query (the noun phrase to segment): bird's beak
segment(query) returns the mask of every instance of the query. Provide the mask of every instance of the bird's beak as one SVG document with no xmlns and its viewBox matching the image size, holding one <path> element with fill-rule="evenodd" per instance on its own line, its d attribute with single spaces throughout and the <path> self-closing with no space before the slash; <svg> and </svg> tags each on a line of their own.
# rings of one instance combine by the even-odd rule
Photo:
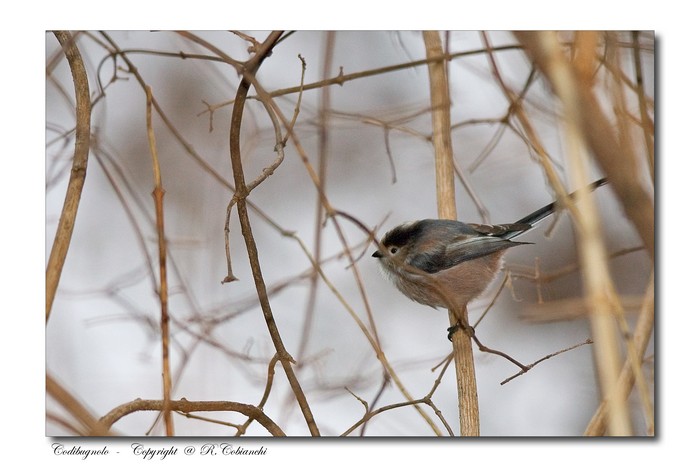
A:
<svg viewBox="0 0 700 467">
<path fill-rule="evenodd" d="M 370 256 L 377 258 L 382 258 L 384 255 L 378 250 L 377 250 Z"/>
</svg>

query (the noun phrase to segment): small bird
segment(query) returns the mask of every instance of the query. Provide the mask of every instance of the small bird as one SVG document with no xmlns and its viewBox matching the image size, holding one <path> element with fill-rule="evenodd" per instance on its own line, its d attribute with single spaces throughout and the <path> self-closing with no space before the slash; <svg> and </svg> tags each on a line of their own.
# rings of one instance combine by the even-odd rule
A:
<svg viewBox="0 0 700 467">
<path fill-rule="evenodd" d="M 503 254 L 511 247 L 531 243 L 512 240 L 526 232 L 555 211 L 556 203 L 551 203 L 513 223 L 496 225 L 467 223 L 454 220 L 425 219 L 402 224 L 387 232 L 382 239 L 380 248 L 371 255 L 379 260 L 384 273 L 404 295 L 417 302 L 434 308 L 455 306 L 462 311 L 469 302 L 479 296 L 493 280 L 501 268 Z M 603 178 L 589 185 L 591 191 L 605 184 L 607 180 Z M 575 198 L 577 193 L 571 193 L 570 198 Z"/>
</svg>

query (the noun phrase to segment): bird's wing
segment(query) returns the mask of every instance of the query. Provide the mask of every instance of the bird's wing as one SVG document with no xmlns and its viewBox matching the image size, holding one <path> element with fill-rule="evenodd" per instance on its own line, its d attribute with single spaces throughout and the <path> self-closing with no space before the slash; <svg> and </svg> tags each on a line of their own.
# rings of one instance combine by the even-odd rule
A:
<svg viewBox="0 0 700 467">
<path fill-rule="evenodd" d="M 436 273 L 454 266 L 463 262 L 485 256 L 522 243 L 514 242 L 500 238 L 496 236 L 480 235 L 466 235 L 455 237 L 452 242 L 443 247 L 431 251 L 426 253 L 417 254 L 407 258 L 408 264 L 429 273 Z"/>
<path fill-rule="evenodd" d="M 508 234 L 518 232 L 524 232 L 532 228 L 532 225 L 523 223 L 503 224 L 498 224 L 494 225 L 488 224 L 479 224 L 469 223 L 468 225 L 478 233 L 488 236 L 494 236 L 499 237 Z"/>
</svg>

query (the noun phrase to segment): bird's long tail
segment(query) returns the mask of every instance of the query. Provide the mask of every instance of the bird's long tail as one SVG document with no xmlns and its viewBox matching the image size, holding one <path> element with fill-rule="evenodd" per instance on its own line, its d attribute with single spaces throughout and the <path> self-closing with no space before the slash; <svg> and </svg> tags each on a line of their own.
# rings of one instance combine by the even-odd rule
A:
<svg viewBox="0 0 700 467">
<path fill-rule="evenodd" d="M 558 202 L 553 202 L 539 209 L 517 221 L 513 224 L 524 224 L 529 225 L 532 227 L 554 213 L 557 203 Z M 605 178 L 602 178 L 588 185 L 584 190 L 592 191 L 604 185 L 609 181 Z M 527 230 L 522 230 L 518 231 L 514 231 L 500 237 L 507 239 L 513 238 L 522 234 Z M 568 195 L 573 201 L 577 197 L 581 190 L 579 190 Z"/>
</svg>

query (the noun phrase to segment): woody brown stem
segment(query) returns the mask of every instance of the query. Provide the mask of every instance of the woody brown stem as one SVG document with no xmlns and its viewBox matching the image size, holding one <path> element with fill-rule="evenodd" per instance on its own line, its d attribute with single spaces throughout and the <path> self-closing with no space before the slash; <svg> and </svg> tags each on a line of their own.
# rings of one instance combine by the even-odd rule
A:
<svg viewBox="0 0 700 467">
<path fill-rule="evenodd" d="M 456 210 L 453 159 L 451 140 L 450 101 L 446 61 L 435 61 L 428 65 L 430 85 L 433 131 L 433 142 L 435 153 L 438 216 L 443 219 L 456 219 Z M 478 436 L 480 432 L 477 389 L 472 346 L 470 337 L 461 325 L 452 337 L 455 360 L 460 418 L 460 435 L 465 436 Z M 428 59 L 444 55 L 441 39 L 437 31 L 424 31 L 423 35 Z M 449 311 L 450 326 L 461 324 L 468 326 L 467 310 L 465 305 Z"/>
</svg>

